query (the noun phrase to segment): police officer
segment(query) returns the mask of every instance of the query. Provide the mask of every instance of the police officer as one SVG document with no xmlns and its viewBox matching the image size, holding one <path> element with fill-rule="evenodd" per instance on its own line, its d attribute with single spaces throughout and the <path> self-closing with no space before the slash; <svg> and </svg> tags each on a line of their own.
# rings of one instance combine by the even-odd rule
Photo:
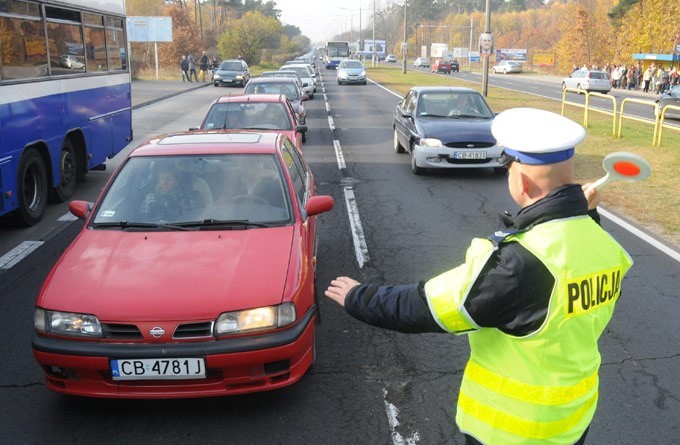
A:
<svg viewBox="0 0 680 445">
<path fill-rule="evenodd" d="M 596 207 L 599 197 L 598 192 L 573 183 L 574 148 L 585 136 L 585 130 L 579 125 L 559 115 L 542 110 L 519 108 L 501 112 L 492 123 L 492 132 L 504 150 L 500 162 L 507 166 L 509 192 L 521 209 L 516 215 L 502 217 L 505 228 L 486 239 L 474 239 L 467 251 L 465 263 L 425 282 L 398 286 L 362 284 L 348 277 L 339 277 L 332 281 L 325 294 L 342 305 L 355 318 L 376 326 L 408 333 L 443 332 L 468 335 L 471 350 L 458 397 L 456 421 L 468 445 L 583 444 L 597 405 L 600 357 L 597 341 L 610 319 L 621 290 L 621 280 L 632 264 L 632 259 L 618 243 L 600 227 Z"/>
</svg>

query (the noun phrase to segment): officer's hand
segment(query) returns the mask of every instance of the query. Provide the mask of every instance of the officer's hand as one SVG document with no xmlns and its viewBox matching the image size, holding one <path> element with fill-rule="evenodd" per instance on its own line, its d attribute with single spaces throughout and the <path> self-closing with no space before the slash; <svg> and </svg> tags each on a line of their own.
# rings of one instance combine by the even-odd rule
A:
<svg viewBox="0 0 680 445">
<path fill-rule="evenodd" d="M 601 200 L 601 196 L 598 190 L 593 188 L 589 188 L 593 183 L 588 183 L 581 186 L 583 190 L 586 198 L 588 202 L 588 210 L 592 210 L 596 208 L 599 204 Z"/>
<path fill-rule="evenodd" d="M 326 296 L 332 299 L 344 307 L 346 297 L 350 290 L 361 283 L 351 278 L 342 276 L 344 277 L 339 277 L 334 280 L 332 280 L 329 286 L 325 292 Z"/>
</svg>

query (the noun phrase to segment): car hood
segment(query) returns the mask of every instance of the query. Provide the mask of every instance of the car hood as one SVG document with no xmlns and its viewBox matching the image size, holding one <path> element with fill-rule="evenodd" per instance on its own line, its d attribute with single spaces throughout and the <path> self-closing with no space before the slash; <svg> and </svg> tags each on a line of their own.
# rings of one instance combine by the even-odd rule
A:
<svg viewBox="0 0 680 445">
<path fill-rule="evenodd" d="M 459 119 L 432 117 L 420 117 L 417 122 L 422 131 L 422 137 L 435 138 L 439 139 L 445 144 L 452 142 L 489 142 L 495 144 L 496 141 L 491 132 L 491 125 L 494 119 L 470 118 L 463 118 Z"/>
<path fill-rule="evenodd" d="M 49 277 L 37 304 L 46 309 L 94 314 L 104 321 L 184 320 L 214 318 L 222 312 L 281 303 L 289 265 L 294 227 L 288 226 L 276 228 L 220 231 L 162 232 L 133 232 L 85 229 L 58 262 Z"/>
<path fill-rule="evenodd" d="M 349 75 L 358 75 L 365 71 L 361 68 L 343 68 L 339 70 Z"/>
<path fill-rule="evenodd" d="M 220 75 L 221 76 L 232 76 L 243 75 L 244 73 L 243 71 L 239 70 L 221 70 L 217 69 L 215 73 Z"/>
</svg>

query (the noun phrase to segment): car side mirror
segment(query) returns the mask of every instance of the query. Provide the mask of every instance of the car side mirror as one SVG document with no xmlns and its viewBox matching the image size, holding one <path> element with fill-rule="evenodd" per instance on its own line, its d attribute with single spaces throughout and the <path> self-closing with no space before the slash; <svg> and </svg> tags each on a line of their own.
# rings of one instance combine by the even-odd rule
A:
<svg viewBox="0 0 680 445">
<path fill-rule="evenodd" d="M 412 119 L 413 117 L 412 113 L 407 111 L 402 111 L 402 117 L 409 119 Z"/>
<path fill-rule="evenodd" d="M 303 133 L 307 132 L 308 128 L 306 125 L 299 125 L 297 126 L 296 127 L 296 132 Z"/>
<path fill-rule="evenodd" d="M 301 100 L 303 101 L 307 101 L 309 100 L 309 96 L 305 94 L 305 95 L 302 96 Z"/>
<path fill-rule="evenodd" d="M 323 213 L 329 211 L 333 208 L 334 204 L 333 198 L 331 196 L 323 195 L 317 195 L 309 198 L 305 207 L 305 211 L 308 216 L 312 216 Z"/>
<path fill-rule="evenodd" d="M 303 87 L 305 87 L 309 86 L 309 84 L 305 82 L 305 83 L 302 84 Z"/>
<path fill-rule="evenodd" d="M 72 214 L 81 220 L 85 220 L 89 214 L 92 207 L 91 203 L 84 201 L 78 200 L 74 200 L 69 203 L 69 209 Z"/>
</svg>

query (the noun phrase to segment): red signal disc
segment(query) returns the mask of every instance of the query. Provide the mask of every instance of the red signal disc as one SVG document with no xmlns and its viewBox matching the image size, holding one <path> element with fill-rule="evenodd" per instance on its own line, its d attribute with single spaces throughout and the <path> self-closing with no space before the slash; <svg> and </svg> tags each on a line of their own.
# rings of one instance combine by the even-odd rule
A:
<svg viewBox="0 0 680 445">
<path fill-rule="evenodd" d="M 614 171 L 623 176 L 630 177 L 634 177 L 640 175 L 640 170 L 639 166 L 633 163 L 624 161 L 618 161 L 613 166 Z"/>
</svg>

